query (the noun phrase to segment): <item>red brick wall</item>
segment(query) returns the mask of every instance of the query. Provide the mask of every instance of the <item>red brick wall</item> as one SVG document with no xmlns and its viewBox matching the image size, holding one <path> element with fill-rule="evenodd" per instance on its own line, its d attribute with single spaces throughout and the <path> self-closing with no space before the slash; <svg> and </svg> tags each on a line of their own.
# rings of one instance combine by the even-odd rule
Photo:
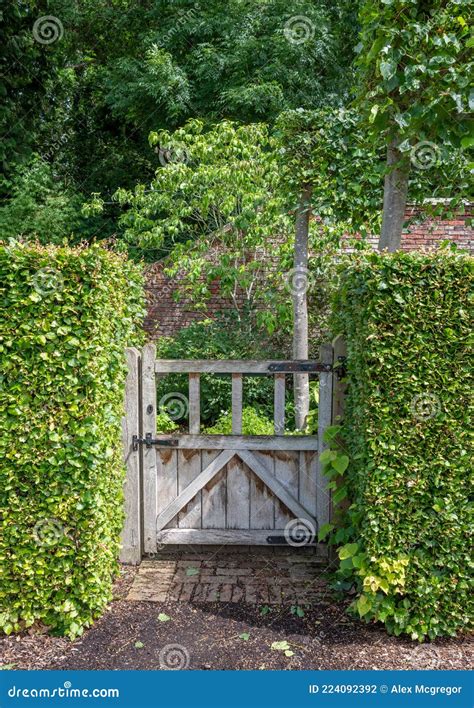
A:
<svg viewBox="0 0 474 708">
<path fill-rule="evenodd" d="M 213 317 L 230 303 L 220 296 L 216 285 L 212 296 L 207 304 L 206 311 L 195 311 L 190 300 L 181 300 L 175 302 L 173 295 L 180 277 L 170 278 L 163 274 L 163 262 L 158 262 L 147 267 L 146 282 L 148 312 L 145 322 L 145 329 L 153 339 L 159 336 L 171 336 L 192 322 L 208 317 Z M 451 221 L 428 221 L 421 224 L 409 226 L 402 240 L 402 249 L 406 251 L 435 248 L 442 240 L 447 240 L 474 254 L 473 230 L 466 222 L 467 218 L 472 215 L 472 211 Z M 377 245 L 378 236 L 368 239 L 375 249 Z M 413 211 L 408 211 L 407 216 L 413 216 Z"/>
</svg>

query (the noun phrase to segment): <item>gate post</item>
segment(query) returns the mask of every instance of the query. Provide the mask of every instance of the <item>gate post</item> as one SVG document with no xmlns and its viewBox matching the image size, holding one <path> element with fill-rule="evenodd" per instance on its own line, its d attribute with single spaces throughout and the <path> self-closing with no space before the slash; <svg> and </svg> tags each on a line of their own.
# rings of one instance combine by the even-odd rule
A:
<svg viewBox="0 0 474 708">
<path fill-rule="evenodd" d="M 332 424 L 340 424 L 344 410 L 344 401 L 347 385 L 336 373 L 333 388 L 333 407 Z M 339 357 L 346 357 L 347 353 L 347 345 L 341 334 L 339 335 L 333 340 L 334 360 L 334 364 L 336 367 L 339 362 Z"/>
<path fill-rule="evenodd" d="M 143 448 L 143 510 L 144 520 L 143 524 L 144 536 L 143 541 L 145 553 L 153 554 L 157 552 L 157 530 L 156 521 L 158 513 L 157 502 L 157 455 L 155 450 L 152 446 Z M 142 355 L 141 379 L 142 383 L 142 400 L 141 404 L 142 414 L 142 423 L 143 437 L 148 433 L 155 437 L 156 433 L 157 399 L 156 381 L 155 372 L 156 346 L 150 343 L 143 346 Z"/>
<path fill-rule="evenodd" d="M 332 425 L 341 425 L 344 412 L 344 401 L 347 388 L 347 384 L 336 372 L 334 375 L 333 393 L 332 414 Z M 339 357 L 346 357 L 347 353 L 347 345 L 341 334 L 333 340 L 334 360 L 334 366 L 340 365 Z M 332 521 L 346 511 L 349 505 L 346 499 L 335 505 L 331 501 L 331 505 L 330 516 Z"/>
<path fill-rule="evenodd" d="M 319 381 L 318 429 L 318 454 L 316 496 L 318 528 L 329 522 L 330 516 L 330 508 L 331 504 L 330 493 L 327 487 L 328 481 L 323 472 L 320 460 L 320 455 L 327 446 L 323 439 L 325 431 L 332 423 L 333 379 L 335 375 L 331 372 L 320 374 Z M 333 348 L 331 344 L 323 344 L 320 348 L 320 359 L 321 363 L 332 365 L 334 359 Z"/>
<path fill-rule="evenodd" d="M 140 352 L 135 348 L 126 348 L 126 356 L 128 371 L 125 386 L 125 414 L 122 420 L 122 433 L 126 474 L 124 489 L 124 505 L 125 515 L 124 524 L 121 536 L 121 549 L 119 558 L 122 563 L 137 565 L 141 562 L 142 553 L 141 528 L 142 524 L 141 515 L 141 485 L 140 452 L 133 449 L 132 436 L 140 437 L 140 411 L 139 407 L 140 391 Z"/>
</svg>

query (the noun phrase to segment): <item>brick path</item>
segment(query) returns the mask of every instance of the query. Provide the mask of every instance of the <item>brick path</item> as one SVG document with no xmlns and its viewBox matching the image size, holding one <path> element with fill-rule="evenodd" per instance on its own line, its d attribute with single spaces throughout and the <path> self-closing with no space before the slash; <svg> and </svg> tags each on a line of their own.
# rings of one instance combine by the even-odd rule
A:
<svg viewBox="0 0 474 708">
<path fill-rule="evenodd" d="M 174 601 L 200 603 L 205 602 L 244 602 L 254 604 L 278 604 L 295 603 L 299 605 L 311 604 L 329 593 L 324 575 L 325 565 L 316 555 L 301 554 L 297 551 L 274 554 L 230 553 L 222 554 L 209 551 L 198 553 L 180 553 L 143 561 L 136 575 L 127 599 L 133 601 L 168 602 Z"/>
</svg>

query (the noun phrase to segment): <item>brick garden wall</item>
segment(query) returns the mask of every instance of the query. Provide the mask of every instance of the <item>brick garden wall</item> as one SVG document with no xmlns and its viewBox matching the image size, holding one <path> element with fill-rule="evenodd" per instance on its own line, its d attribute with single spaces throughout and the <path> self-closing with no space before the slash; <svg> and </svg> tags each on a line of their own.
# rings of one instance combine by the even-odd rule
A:
<svg viewBox="0 0 474 708">
<path fill-rule="evenodd" d="M 145 329 L 152 339 L 161 336 L 174 336 L 181 328 L 206 317 L 213 317 L 219 312 L 229 306 L 229 302 L 220 296 L 218 286 L 214 287 L 212 296 L 209 301 L 205 312 L 193 310 L 192 303 L 185 299 L 175 302 L 173 294 L 179 283 L 179 277 L 169 278 L 163 272 L 164 262 L 158 262 L 147 267 L 146 284 L 148 313 L 145 322 Z M 450 221 L 428 221 L 418 225 L 411 225 L 403 235 L 402 249 L 407 251 L 434 248 L 446 239 L 474 255 L 473 229 L 466 223 L 468 217 L 472 215 L 472 205 L 465 215 Z M 368 240 L 376 249 L 378 237 L 374 236 Z M 411 210 L 407 212 L 407 218 L 412 217 L 414 212 Z"/>
</svg>

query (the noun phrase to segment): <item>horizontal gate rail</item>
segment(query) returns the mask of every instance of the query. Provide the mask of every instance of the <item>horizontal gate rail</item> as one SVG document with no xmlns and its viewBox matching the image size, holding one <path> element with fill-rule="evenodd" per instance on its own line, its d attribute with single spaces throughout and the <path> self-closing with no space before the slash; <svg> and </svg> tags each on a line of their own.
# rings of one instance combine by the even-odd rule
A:
<svg viewBox="0 0 474 708">
<path fill-rule="evenodd" d="M 317 451 L 318 435 L 293 435 L 269 436 L 261 435 L 257 436 L 219 435 L 202 435 L 180 434 L 174 438 L 164 434 L 158 434 L 153 442 L 158 447 L 173 447 L 177 449 L 202 450 L 219 450 L 223 449 L 242 450 L 253 450 L 270 451 L 274 450 L 289 451 Z"/>
<path fill-rule="evenodd" d="M 211 360 L 166 360 L 160 359 L 155 361 L 155 373 L 159 374 L 182 373 L 232 374 L 263 375 L 305 373 L 314 374 L 332 371 L 332 363 L 326 363 L 314 360 L 287 360 L 283 361 L 279 360 Z"/>
</svg>

